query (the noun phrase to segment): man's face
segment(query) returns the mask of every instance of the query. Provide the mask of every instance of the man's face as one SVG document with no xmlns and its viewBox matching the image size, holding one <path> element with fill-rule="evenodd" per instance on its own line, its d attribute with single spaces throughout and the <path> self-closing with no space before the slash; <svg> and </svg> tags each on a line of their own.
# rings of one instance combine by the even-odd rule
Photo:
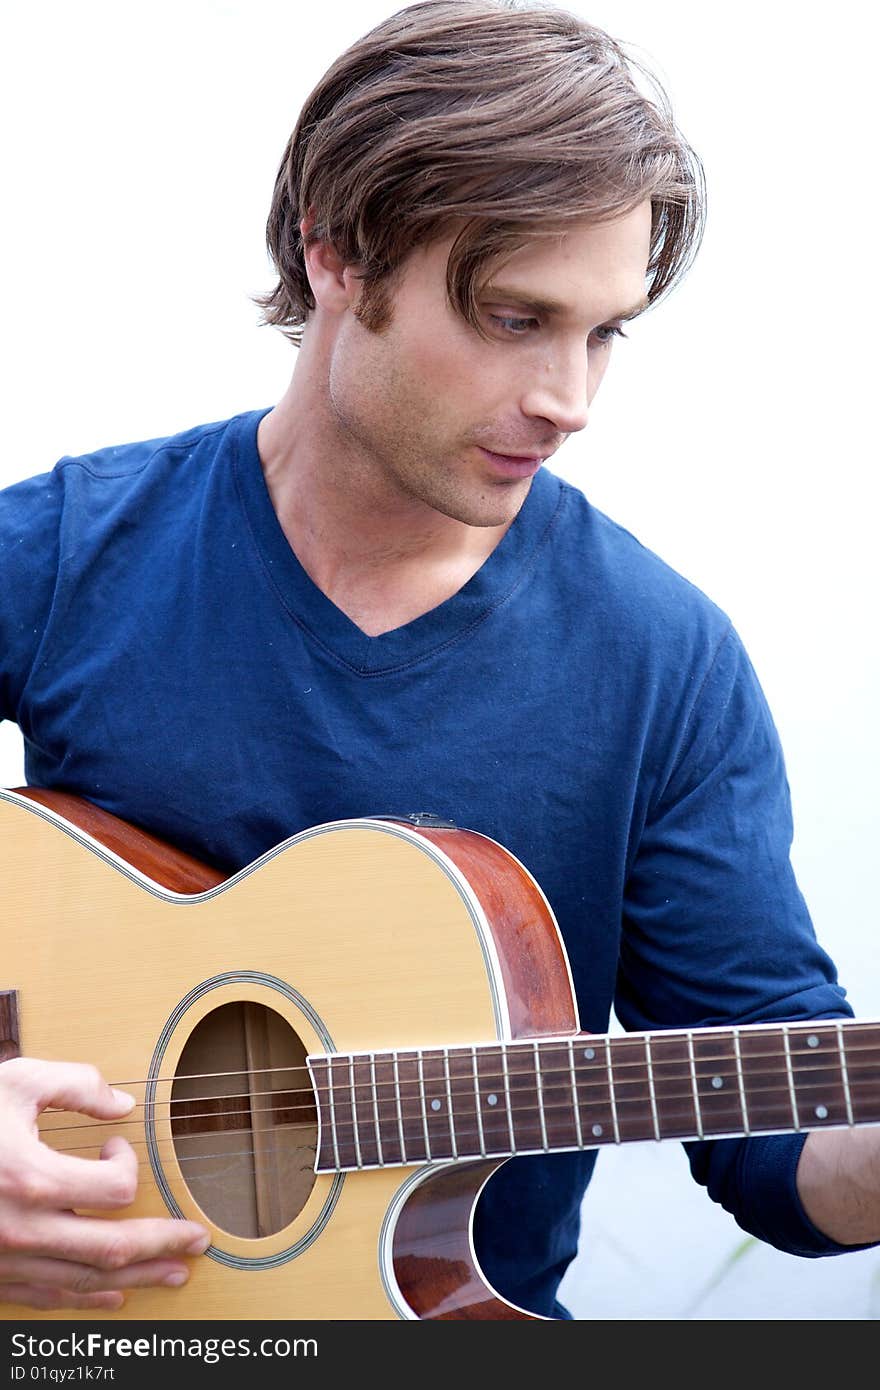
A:
<svg viewBox="0 0 880 1390">
<path fill-rule="evenodd" d="M 475 527 L 508 525 L 520 509 L 536 470 L 570 435 L 586 426 L 590 404 L 608 366 L 616 327 L 643 302 L 651 225 L 650 201 L 625 216 L 603 224 L 574 223 L 569 230 L 521 249 L 489 276 L 477 303 L 488 341 L 448 305 L 445 286 L 450 237 L 411 254 L 393 290 L 391 324 L 380 333 L 369 332 L 351 311 L 343 315 L 332 347 L 328 386 L 331 414 L 340 436 L 388 498 L 415 502 Z"/>
</svg>

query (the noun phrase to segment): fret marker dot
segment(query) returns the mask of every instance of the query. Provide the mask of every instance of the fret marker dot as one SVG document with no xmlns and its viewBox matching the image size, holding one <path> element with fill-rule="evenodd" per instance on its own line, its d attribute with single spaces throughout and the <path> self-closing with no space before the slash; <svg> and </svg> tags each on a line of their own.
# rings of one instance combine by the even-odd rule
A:
<svg viewBox="0 0 880 1390">
<path fill-rule="evenodd" d="M 432 1110 L 437 1111 L 441 1109 L 441 1103 L 438 1099 L 434 1099 L 431 1103 Z"/>
<path fill-rule="evenodd" d="M 828 1111 L 826 1107 L 820 1104 L 815 1109 L 816 1116 L 820 1119 L 824 1119 L 828 1117 Z"/>
<path fill-rule="evenodd" d="M 713 1088 L 717 1089 L 721 1089 L 723 1086 L 723 1080 L 720 1076 L 716 1076 L 712 1078 L 711 1084 Z"/>
<path fill-rule="evenodd" d="M 596 1054 L 594 1048 L 588 1048 L 584 1050 L 584 1058 L 587 1060 L 593 1060 Z"/>
<path fill-rule="evenodd" d="M 810 1035 L 807 1039 L 807 1044 L 810 1048 L 814 1048 L 819 1046 L 819 1040 L 818 1036 L 814 1035 Z"/>
<path fill-rule="evenodd" d="M 496 1105 L 498 1101 L 498 1098 L 496 1094 L 493 1093 L 488 1095 L 487 1100 L 488 1104 L 492 1106 Z"/>
<path fill-rule="evenodd" d="M 592 1134 L 597 1137 L 601 1136 L 603 1132 L 603 1128 L 601 1124 L 594 1124 L 592 1127 Z"/>
</svg>

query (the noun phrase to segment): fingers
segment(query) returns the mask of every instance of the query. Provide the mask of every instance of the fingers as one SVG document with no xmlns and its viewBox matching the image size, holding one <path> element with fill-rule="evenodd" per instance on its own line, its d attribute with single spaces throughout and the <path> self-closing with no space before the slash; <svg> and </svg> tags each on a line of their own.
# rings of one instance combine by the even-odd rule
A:
<svg viewBox="0 0 880 1390">
<path fill-rule="evenodd" d="M 18 1256 L 0 1255 L 0 1287 L 39 1287 L 45 1290 L 65 1291 L 75 1297 L 101 1292 L 118 1292 L 130 1288 L 156 1286 L 180 1287 L 188 1281 L 190 1271 L 185 1263 L 166 1259 L 145 1261 L 117 1270 L 102 1270 L 89 1265 L 35 1256 Z"/>
<path fill-rule="evenodd" d="M 198 1222 L 155 1217 L 112 1220 L 81 1212 L 117 1211 L 134 1201 L 138 1181 L 138 1159 L 130 1143 L 116 1134 L 105 1143 L 97 1160 L 59 1151 L 40 1141 L 35 1120 L 49 1105 L 107 1121 L 123 1118 L 135 1104 L 134 1097 L 111 1088 L 95 1068 L 84 1065 L 16 1058 L 0 1064 L 0 1302 L 40 1309 L 87 1308 L 114 1309 L 122 1306 L 126 1288 L 185 1284 L 190 1272 L 185 1259 L 205 1252 L 211 1234 Z"/>
<path fill-rule="evenodd" d="M 119 1309 L 124 1304 L 124 1296 L 119 1292 L 114 1291 L 83 1295 L 79 1295 L 60 1289 L 19 1284 L 0 1284 L 0 1304 L 9 1304 L 44 1310 L 55 1310 L 65 1308 L 97 1308 L 111 1310 Z"/>
<path fill-rule="evenodd" d="M 23 1134 L 14 1162 L 0 1163 L 0 1200 L 15 1202 L 27 1208 L 40 1207 L 59 1209 L 83 1207 L 100 1210 L 117 1210 L 132 1204 L 136 1194 L 138 1181 L 138 1159 L 131 1145 L 120 1136 L 113 1136 L 104 1146 L 99 1160 L 69 1155 L 34 1141 L 31 1135 Z"/>
<path fill-rule="evenodd" d="M 14 1058 L 0 1065 L 0 1109 L 4 1113 L 0 1131 L 0 1197 L 21 1203 L 65 1208 L 85 1206 L 100 1210 L 114 1210 L 132 1203 L 137 1189 L 137 1159 L 130 1145 L 117 1136 L 105 1143 L 100 1162 L 60 1152 L 35 1141 L 34 1120 L 49 1105 L 75 1110 L 105 1120 L 121 1119 L 136 1104 L 133 1097 L 109 1087 L 96 1068 L 84 1064 L 49 1062 L 27 1058 Z"/>
<path fill-rule="evenodd" d="M 132 1204 L 136 1195 L 138 1180 L 138 1159 L 131 1145 L 120 1136 L 113 1136 L 104 1146 L 99 1160 L 67 1154 L 43 1145 L 34 1145 L 28 1152 L 29 1168 L 6 1174 L 0 1188 L 5 1196 L 16 1196 L 26 1205 L 54 1208 L 88 1208 L 98 1210 L 117 1210 Z"/>
<path fill-rule="evenodd" d="M 179 1262 L 185 1258 L 204 1253 L 210 1242 L 210 1233 L 196 1222 L 163 1218 L 138 1218 L 110 1221 L 69 1212 L 32 1210 L 12 1241 L 6 1241 L 4 1259 L 18 1260 L 34 1256 L 54 1258 L 63 1263 L 92 1267 L 100 1271 L 123 1271 L 132 1266 L 159 1259 Z M 117 1282 L 107 1287 L 120 1287 Z"/>
<path fill-rule="evenodd" d="M 52 1062 L 29 1058 L 14 1058 L 0 1065 L 0 1080 L 11 1095 L 26 1101 L 38 1111 L 51 1105 L 106 1120 L 119 1119 L 133 1108 L 136 1099 L 125 1091 L 111 1087 L 94 1066 L 78 1063 Z"/>
<path fill-rule="evenodd" d="M 88 1308 L 114 1310 L 124 1305 L 124 1290 L 145 1287 L 179 1287 L 188 1281 L 190 1270 L 183 1257 L 204 1253 L 211 1236 L 195 1223 L 157 1218 L 117 1222 L 62 1213 L 29 1230 L 27 1239 L 33 1240 L 38 1251 L 10 1250 L 0 1253 L 0 1302 L 38 1309 Z M 82 1251 L 82 1258 L 63 1258 L 65 1251 Z M 38 1253 L 42 1244 L 47 1253 Z"/>
<path fill-rule="evenodd" d="M 195 1223 L 156 1218 L 121 1222 L 87 1218 L 64 1212 L 60 1221 L 57 1215 L 27 1233 L 36 1246 L 34 1254 L 22 1248 L 0 1252 L 0 1302 L 47 1310 L 69 1308 L 119 1309 L 124 1303 L 123 1290 L 145 1287 L 179 1287 L 188 1281 L 190 1270 L 183 1257 L 204 1253 L 211 1236 Z M 64 1258 L 69 1251 L 81 1252 L 80 1258 Z"/>
</svg>

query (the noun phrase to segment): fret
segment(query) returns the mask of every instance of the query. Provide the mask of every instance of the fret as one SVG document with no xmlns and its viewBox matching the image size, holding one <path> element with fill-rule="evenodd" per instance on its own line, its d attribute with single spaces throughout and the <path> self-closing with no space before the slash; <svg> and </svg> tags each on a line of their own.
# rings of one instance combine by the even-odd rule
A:
<svg viewBox="0 0 880 1390">
<path fill-rule="evenodd" d="M 653 1096 L 659 1138 L 691 1138 L 699 1132 L 697 1105 L 694 1098 L 694 1080 L 696 1073 L 693 1061 L 691 1040 L 688 1034 L 680 1032 L 661 1032 L 650 1035 L 650 1053 L 653 1078 Z"/>
<path fill-rule="evenodd" d="M 335 1101 L 333 1085 L 332 1060 L 328 1059 L 327 1067 L 328 1095 L 328 1104 L 331 1126 L 334 1163 L 336 1170 L 340 1168 L 340 1160 L 337 1128 L 336 1124 Z"/>
<path fill-rule="evenodd" d="M 373 1053 L 373 1072 L 375 1088 L 376 1119 L 380 1157 L 379 1161 L 386 1166 L 406 1162 L 399 1102 L 399 1091 L 395 1054 L 388 1052 Z"/>
<path fill-rule="evenodd" d="M 544 1149 L 543 1120 L 538 1078 L 536 1070 L 537 1060 L 533 1045 L 512 1044 L 504 1048 L 505 1066 L 505 1083 L 510 1099 L 511 1124 L 510 1129 L 510 1147 L 517 1152 L 532 1152 Z"/>
<path fill-rule="evenodd" d="M 486 1146 L 481 1113 L 481 1106 L 480 1085 L 478 1071 L 476 1046 L 471 1049 L 472 1055 L 473 1082 L 475 1106 L 475 1113 L 478 1133 L 479 1149 L 481 1156 L 486 1156 Z"/>
<path fill-rule="evenodd" d="M 700 1109 L 701 1127 L 703 1136 L 738 1135 L 742 1131 L 742 1108 L 733 1038 L 731 1031 L 710 1029 L 693 1033 L 695 1078 Z"/>
<path fill-rule="evenodd" d="M 593 1147 L 600 1143 L 619 1142 L 614 1103 L 613 1086 L 607 1040 L 587 1036 L 576 1043 L 577 1102 L 576 1115 L 577 1131 L 588 1146 Z"/>
<path fill-rule="evenodd" d="M 704 1136 L 696 1068 L 693 1034 L 688 1033 L 688 1048 L 692 1093 L 693 1097 L 697 1135 L 701 1140 Z"/>
<path fill-rule="evenodd" d="M 396 1107 L 399 1131 L 401 1159 L 408 1162 L 403 1120 L 401 1091 L 399 1069 L 399 1058 L 395 1051 L 393 1058 L 393 1064 Z"/>
<path fill-rule="evenodd" d="M 573 1040 L 570 1039 L 567 1045 L 571 1092 L 571 1101 L 576 1130 L 576 1140 L 579 1148 L 584 1147 L 583 1136 L 580 1115 L 580 1110 L 575 1069 Z"/>
<path fill-rule="evenodd" d="M 420 1054 L 421 1079 L 424 1088 L 425 1124 L 431 1156 L 434 1160 L 456 1157 L 452 1133 L 452 1122 L 449 1103 L 443 1051 L 431 1050 Z"/>
<path fill-rule="evenodd" d="M 650 1100 L 644 1038 L 637 1036 L 615 1037 L 611 1045 L 613 1079 L 619 1135 L 623 1142 L 655 1138 L 655 1132 Z"/>
<path fill-rule="evenodd" d="M 451 1131 L 458 1156 L 476 1157 L 485 1151 L 482 1145 L 479 1110 L 476 1100 L 474 1060 L 474 1048 L 470 1047 L 446 1049 L 446 1070 L 448 1079 L 450 1102 Z"/>
<path fill-rule="evenodd" d="M 577 1104 L 572 1105 L 572 1070 L 570 1050 L 572 1043 L 564 1041 L 543 1041 L 539 1044 L 540 1070 L 539 1080 L 546 1147 L 550 1151 L 582 1147 L 582 1141 Z"/>
<path fill-rule="evenodd" d="M 805 1025 L 796 1025 L 786 1030 L 789 1044 L 788 1063 L 797 1100 L 798 1128 L 808 1128 L 847 1123 L 847 1098 L 838 1050 L 837 1031 L 833 1023 L 812 1022 Z"/>
<path fill-rule="evenodd" d="M 734 1027 L 733 1036 L 737 1073 L 737 1082 L 740 1095 L 740 1102 L 742 1115 L 743 1131 L 745 1136 L 749 1135 L 750 1129 L 744 1082 L 741 1051 L 739 1037 L 739 1030 Z"/>
<path fill-rule="evenodd" d="M 849 1086 L 846 1053 L 844 1044 L 842 1023 L 838 1021 L 836 1025 L 836 1031 L 841 1072 L 845 1098 L 847 1121 L 851 1126 L 854 1122 L 851 1094 Z"/>
<path fill-rule="evenodd" d="M 431 1157 L 427 1132 L 419 1055 L 413 1050 L 402 1050 L 397 1053 L 397 1059 L 403 1140 L 407 1163 L 429 1162 Z"/>
<path fill-rule="evenodd" d="M 781 1028 L 745 1028 L 740 1029 L 740 1044 L 743 1082 L 747 1095 L 751 1131 L 789 1132 L 791 1128 L 792 1106 L 786 1064 L 785 1051 Z"/>
<path fill-rule="evenodd" d="M 327 1057 L 318 1056 L 307 1058 L 307 1064 L 312 1080 L 313 1088 L 317 1099 L 320 1122 L 319 1134 L 320 1146 L 316 1161 L 316 1171 L 324 1171 L 338 1169 L 338 1147 L 336 1142 L 335 1123 L 332 1102 L 332 1092 L 329 1076 L 329 1065 Z"/>
<path fill-rule="evenodd" d="M 351 1069 L 352 1083 L 352 1095 L 360 1162 L 359 1166 L 374 1167 L 380 1162 L 378 1132 L 376 1126 L 375 1092 L 373 1086 L 371 1065 L 368 1055 L 357 1055 L 353 1057 Z"/>
<path fill-rule="evenodd" d="M 420 1050 L 418 1056 L 418 1073 L 419 1095 L 421 1107 L 421 1113 L 426 1151 L 428 1162 L 432 1160 L 432 1155 L 427 1113 L 425 1085 L 423 1067 L 423 1056 Z"/>
<path fill-rule="evenodd" d="M 783 1024 L 782 1031 L 782 1038 L 785 1058 L 786 1072 L 788 1082 L 792 1113 L 793 1126 L 796 1131 L 801 1129 L 799 1117 L 791 1059 L 789 1035 L 787 1027 Z"/>
<path fill-rule="evenodd" d="M 612 1117 L 615 1142 L 620 1143 L 621 1139 L 613 1071 L 610 1039 L 606 1037 L 605 1042 L 605 1057 L 608 1081 L 609 1095 Z"/>
<path fill-rule="evenodd" d="M 880 1043 L 877 1025 L 849 1021 L 844 1026 L 846 1039 L 847 1069 L 854 1124 L 880 1122 Z"/>
<path fill-rule="evenodd" d="M 656 1141 L 661 1138 L 653 1073 L 650 1035 L 646 1034 L 644 1038 L 645 1056 L 651 1110 L 654 1133 Z"/>
<path fill-rule="evenodd" d="M 546 1151 L 548 1147 L 548 1143 L 541 1070 L 541 1060 L 537 1040 L 533 1044 L 533 1049 L 535 1076 L 535 1082 L 538 1099 L 542 1147 Z"/>
<path fill-rule="evenodd" d="M 330 1103 L 334 1118 L 334 1158 L 338 1169 L 352 1169 L 360 1166 L 358 1151 L 354 1138 L 353 1099 L 350 1078 L 351 1059 L 339 1054 L 332 1054 L 329 1058 Z"/>
<path fill-rule="evenodd" d="M 369 1057 L 370 1073 L 370 1080 L 372 1096 L 373 1118 L 376 1136 L 377 1162 L 380 1167 L 384 1165 L 383 1151 L 378 1103 L 377 1080 L 375 1054 L 371 1053 Z"/>
<path fill-rule="evenodd" d="M 510 1092 L 506 1088 L 507 1075 L 504 1068 L 503 1049 L 497 1045 L 487 1045 L 477 1049 L 478 1097 L 482 1128 L 487 1154 L 492 1155 L 510 1154 L 515 1149 L 511 1141 L 512 1122 Z"/>
<path fill-rule="evenodd" d="M 357 1094 L 355 1086 L 354 1067 L 353 1057 L 349 1057 L 349 1079 L 351 1103 L 351 1113 L 353 1129 L 353 1138 L 357 1167 L 361 1169 L 363 1165 L 360 1142 L 357 1109 Z"/>
<path fill-rule="evenodd" d="M 516 1151 L 517 1146 L 515 1137 L 513 1115 L 513 1108 L 507 1052 L 506 1047 L 502 1046 L 500 1053 L 500 1057 L 503 1073 L 505 1099 L 507 1114 L 508 1132 L 511 1151 Z"/>
<path fill-rule="evenodd" d="M 450 1070 L 449 1051 L 444 1046 L 443 1053 L 443 1060 L 448 1110 L 448 1116 L 453 1157 L 458 1157 L 458 1150 L 455 1130 L 453 1101 Z"/>
</svg>

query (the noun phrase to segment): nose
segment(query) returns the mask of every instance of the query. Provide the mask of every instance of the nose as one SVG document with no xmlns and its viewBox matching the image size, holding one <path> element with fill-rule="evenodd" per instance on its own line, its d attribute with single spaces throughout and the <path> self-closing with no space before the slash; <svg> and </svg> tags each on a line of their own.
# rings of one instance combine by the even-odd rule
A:
<svg viewBox="0 0 880 1390">
<path fill-rule="evenodd" d="M 590 389 L 588 350 L 584 343 L 567 352 L 555 353 L 536 366 L 521 399 L 522 412 L 531 418 L 542 418 L 550 422 L 558 433 L 568 435 L 584 429 L 588 423 L 589 407 L 593 393 Z"/>
</svg>

